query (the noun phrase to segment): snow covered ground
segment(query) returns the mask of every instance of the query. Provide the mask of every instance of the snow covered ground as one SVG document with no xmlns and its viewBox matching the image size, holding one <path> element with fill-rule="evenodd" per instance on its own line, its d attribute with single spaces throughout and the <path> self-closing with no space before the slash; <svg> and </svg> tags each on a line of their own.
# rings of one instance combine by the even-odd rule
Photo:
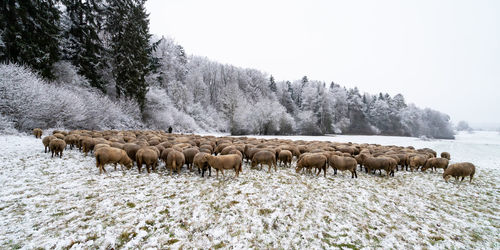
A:
<svg viewBox="0 0 500 250">
<path fill-rule="evenodd" d="M 281 168 L 276 172 L 250 170 L 246 165 L 238 180 L 233 178 L 234 172 L 228 171 L 225 179 L 202 178 L 195 172 L 184 171 L 180 175 L 168 176 L 162 167 L 158 173 L 139 174 L 136 169 L 124 172 L 107 167 L 109 175 L 99 175 L 93 157 L 85 157 L 76 150 L 67 150 L 61 160 L 44 153 L 41 140 L 25 136 L 0 136 L 0 248 L 102 248 L 227 248 L 345 248 L 441 248 L 500 249 L 500 192 L 498 185 L 500 178 L 500 135 L 496 132 L 477 132 L 473 134 L 459 134 L 456 140 L 441 140 L 423 141 L 416 138 L 371 136 L 302 137 L 285 137 L 295 139 L 344 141 L 429 147 L 439 151 L 451 152 L 452 161 L 469 161 L 475 163 L 478 171 L 472 183 L 444 182 L 440 173 L 398 172 L 391 178 L 358 173 L 359 179 L 350 179 L 350 172 L 334 176 L 330 168 L 327 178 L 295 173 L 292 169 Z"/>
</svg>

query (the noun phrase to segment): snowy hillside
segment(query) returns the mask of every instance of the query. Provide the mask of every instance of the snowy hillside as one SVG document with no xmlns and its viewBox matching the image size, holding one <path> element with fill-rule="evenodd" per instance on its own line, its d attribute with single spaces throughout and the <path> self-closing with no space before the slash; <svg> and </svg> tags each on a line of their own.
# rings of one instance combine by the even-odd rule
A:
<svg viewBox="0 0 500 250">
<path fill-rule="evenodd" d="M 478 170 L 472 183 L 444 182 L 440 173 L 398 171 L 393 178 L 358 173 L 359 179 L 350 179 L 350 173 L 341 173 L 335 177 L 329 169 L 327 178 L 295 173 L 292 168 L 280 168 L 275 172 L 252 170 L 246 165 L 237 180 L 232 171 L 227 171 L 226 179 L 202 178 L 195 172 L 191 173 L 184 169 L 180 175 L 167 176 L 162 164 L 158 173 L 138 174 L 137 168 L 124 172 L 107 165 L 108 175 L 99 175 L 94 159 L 74 150 L 65 151 L 63 158 L 52 158 L 43 152 L 41 140 L 25 136 L 0 136 L 0 160 L 2 167 L 0 175 L 0 248 L 101 248 L 169 248 L 299 248 L 369 248 L 373 247 L 405 249 L 412 248 L 441 248 L 498 249 L 500 245 L 500 225 L 498 184 L 500 180 L 500 136 L 495 132 L 478 132 L 474 134 L 459 134 L 456 140 L 421 141 L 417 138 L 369 136 L 299 137 L 294 139 L 316 139 L 430 147 L 439 152 L 445 150 L 451 153 L 452 161 L 472 161 Z"/>
</svg>

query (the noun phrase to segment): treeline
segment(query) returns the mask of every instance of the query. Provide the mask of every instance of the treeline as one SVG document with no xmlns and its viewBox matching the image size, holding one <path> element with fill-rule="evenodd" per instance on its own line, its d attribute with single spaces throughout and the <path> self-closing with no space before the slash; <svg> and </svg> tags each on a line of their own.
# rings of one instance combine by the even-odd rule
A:
<svg viewBox="0 0 500 250">
<path fill-rule="evenodd" d="M 448 116 L 437 111 L 418 108 L 412 104 L 407 104 L 401 94 L 393 96 L 381 93 L 376 95 L 362 93 L 356 88 L 348 89 L 337 84 L 310 80 L 305 76 L 297 81 L 279 81 L 261 71 L 221 64 L 199 56 L 188 56 L 182 47 L 169 38 L 152 37 L 148 29 L 149 23 L 143 0 L 109 0 L 13 1 L 5 0 L 1 7 L 4 14 L 0 16 L 0 59 L 5 63 L 15 63 L 27 66 L 56 86 L 73 89 L 78 88 L 80 92 L 89 92 L 92 96 L 100 95 L 114 105 L 115 114 L 122 109 L 126 118 L 119 116 L 122 121 L 131 120 L 130 127 L 139 126 L 162 129 L 172 126 L 175 130 L 184 132 L 207 131 L 229 132 L 236 135 L 247 134 L 298 134 L 317 135 L 329 133 L 422 136 L 437 138 L 453 138 L 453 132 Z M 97 121 L 84 123 L 67 118 L 62 126 L 94 129 L 114 128 L 112 123 L 101 124 Z M 88 121 L 102 116 L 94 117 L 95 113 L 88 111 L 82 116 L 71 116 Z M 3 119 L 15 117 L 15 111 L 2 110 Z M 5 77 L 14 71 L 11 67 L 3 67 Z M 12 90 L 5 81 L 2 86 L 4 94 Z M 48 123 L 25 122 L 42 126 L 53 126 Z M 29 128 L 14 121 L 18 129 Z M 129 104 L 131 100 L 137 104 L 134 108 Z M 125 126 L 121 121 L 117 129 Z M 129 114 L 134 109 L 137 114 Z"/>
</svg>

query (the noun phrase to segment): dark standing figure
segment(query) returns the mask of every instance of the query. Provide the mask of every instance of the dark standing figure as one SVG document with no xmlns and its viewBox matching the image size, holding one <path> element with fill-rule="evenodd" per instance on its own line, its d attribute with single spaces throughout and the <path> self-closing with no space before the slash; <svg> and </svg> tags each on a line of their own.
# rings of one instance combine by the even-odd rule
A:
<svg viewBox="0 0 500 250">
<path fill-rule="evenodd" d="M 168 133 L 172 133 L 172 127 L 169 127 L 168 129 Z"/>
</svg>

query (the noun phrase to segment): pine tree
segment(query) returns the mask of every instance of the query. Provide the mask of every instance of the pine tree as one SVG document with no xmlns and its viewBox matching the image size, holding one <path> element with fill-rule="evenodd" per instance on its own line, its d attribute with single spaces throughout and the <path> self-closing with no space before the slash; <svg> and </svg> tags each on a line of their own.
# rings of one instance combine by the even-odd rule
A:
<svg viewBox="0 0 500 250">
<path fill-rule="evenodd" d="M 23 1 L 11 0 L 4 0 L 1 5 L 0 14 L 0 31 L 2 38 L 3 46 L 1 46 L 0 59 L 1 61 L 25 64 L 37 71 L 44 77 L 53 79 L 52 66 L 58 60 L 60 55 L 59 42 L 58 42 L 60 30 L 59 25 L 60 12 L 56 7 L 56 1 L 50 0 L 41 1 L 37 0 L 27 0 Z"/>
<path fill-rule="evenodd" d="M 269 80 L 270 84 L 269 82 L 269 88 L 270 88 L 272 92 L 276 93 L 277 89 L 276 83 L 273 76 L 271 75 Z"/>
<path fill-rule="evenodd" d="M 110 0 L 107 10 L 107 19 L 106 30 L 110 37 L 113 74 L 115 78 L 116 92 L 119 99 L 122 96 L 136 99 L 142 111 L 144 110 L 146 98 L 146 94 L 148 90 L 145 76 L 153 70 L 153 63 L 152 52 L 154 48 L 149 42 L 151 36 L 149 33 L 149 24 L 148 15 L 145 9 L 145 0 Z"/>
<path fill-rule="evenodd" d="M 102 29 L 102 16 L 103 9 L 101 0 L 88 1 L 76 0 L 63 0 L 62 3 L 66 6 L 65 17 L 63 23 L 64 28 L 63 59 L 69 60 L 77 67 L 79 74 L 85 76 L 89 81 L 91 86 L 99 89 L 105 93 L 105 82 L 100 74 L 105 66 L 106 62 L 104 61 L 105 49 L 102 41 L 99 35 Z"/>
</svg>

